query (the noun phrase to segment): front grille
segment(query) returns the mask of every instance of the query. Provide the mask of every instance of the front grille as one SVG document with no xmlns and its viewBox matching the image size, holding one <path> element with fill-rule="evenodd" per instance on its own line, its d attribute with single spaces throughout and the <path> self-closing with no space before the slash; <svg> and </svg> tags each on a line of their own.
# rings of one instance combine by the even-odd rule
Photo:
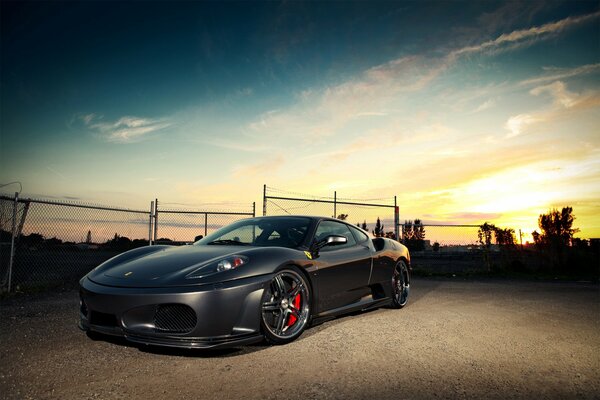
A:
<svg viewBox="0 0 600 400">
<path fill-rule="evenodd" d="M 167 333 L 189 333 L 195 328 L 197 321 L 196 315 L 193 309 L 187 305 L 179 304 L 165 304 L 157 307 L 154 317 L 154 323 L 156 332 Z"/>
<path fill-rule="evenodd" d="M 95 325 L 110 327 L 117 327 L 118 325 L 117 319 L 114 314 L 110 314 L 98 312 L 92 310 L 90 317 L 90 324 Z"/>
</svg>

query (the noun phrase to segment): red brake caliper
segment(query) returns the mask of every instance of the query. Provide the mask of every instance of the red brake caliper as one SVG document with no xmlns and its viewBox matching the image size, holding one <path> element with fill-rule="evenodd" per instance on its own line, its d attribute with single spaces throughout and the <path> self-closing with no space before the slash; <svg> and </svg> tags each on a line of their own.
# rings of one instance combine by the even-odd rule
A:
<svg viewBox="0 0 600 400">
<path fill-rule="evenodd" d="M 301 295 L 299 292 L 295 297 L 292 302 L 293 307 L 297 310 L 301 309 L 300 308 L 301 300 Z M 292 314 L 289 317 L 287 324 L 288 327 L 294 325 L 297 320 L 297 317 Z"/>
</svg>

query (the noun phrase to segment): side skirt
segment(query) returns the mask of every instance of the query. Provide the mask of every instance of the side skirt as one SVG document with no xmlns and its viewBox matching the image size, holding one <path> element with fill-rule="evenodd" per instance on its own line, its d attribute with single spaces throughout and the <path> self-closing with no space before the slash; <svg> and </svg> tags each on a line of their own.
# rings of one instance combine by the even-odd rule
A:
<svg viewBox="0 0 600 400">
<path fill-rule="evenodd" d="M 358 302 L 334 309 L 325 311 L 313 316 L 312 319 L 312 325 L 319 324 L 334 319 L 338 316 L 358 311 L 365 311 L 391 304 L 392 300 L 391 298 L 385 298 L 375 299 L 370 295 L 364 297 Z"/>
</svg>

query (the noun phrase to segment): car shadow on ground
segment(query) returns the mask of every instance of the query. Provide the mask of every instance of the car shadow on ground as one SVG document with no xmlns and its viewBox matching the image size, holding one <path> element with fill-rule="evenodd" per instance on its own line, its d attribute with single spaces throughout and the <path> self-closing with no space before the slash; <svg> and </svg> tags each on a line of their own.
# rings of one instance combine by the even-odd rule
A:
<svg viewBox="0 0 600 400">
<path fill-rule="evenodd" d="M 384 306 L 382 307 L 357 311 L 342 315 L 330 320 L 326 320 L 312 326 L 306 330 L 298 340 L 300 341 L 316 334 L 323 330 L 332 328 L 341 323 L 350 319 L 357 318 L 361 318 L 367 315 L 385 312 L 395 312 L 399 311 L 388 306 Z M 408 303 L 405 307 L 409 308 L 420 301 L 430 293 L 436 290 L 439 286 L 443 284 L 443 280 L 433 280 L 418 278 L 417 281 L 417 285 L 411 284 L 411 289 Z"/>
</svg>

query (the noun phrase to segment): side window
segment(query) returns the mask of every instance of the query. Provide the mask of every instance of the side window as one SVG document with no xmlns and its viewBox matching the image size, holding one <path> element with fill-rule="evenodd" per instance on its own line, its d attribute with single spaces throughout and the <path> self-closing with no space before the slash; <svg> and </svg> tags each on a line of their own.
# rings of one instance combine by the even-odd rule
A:
<svg viewBox="0 0 600 400">
<path fill-rule="evenodd" d="M 362 231 L 352 226 L 350 228 L 356 239 L 358 243 L 362 243 L 360 244 L 367 242 L 369 239 L 368 235 L 366 234 Z"/>
<path fill-rule="evenodd" d="M 348 241 L 343 245 L 327 246 L 321 251 L 327 251 L 350 247 L 355 245 L 356 241 L 354 237 L 346 224 L 341 223 L 333 221 L 322 221 L 319 225 L 315 234 L 315 241 L 321 240 L 330 235 L 340 235 L 346 237 Z"/>
</svg>

